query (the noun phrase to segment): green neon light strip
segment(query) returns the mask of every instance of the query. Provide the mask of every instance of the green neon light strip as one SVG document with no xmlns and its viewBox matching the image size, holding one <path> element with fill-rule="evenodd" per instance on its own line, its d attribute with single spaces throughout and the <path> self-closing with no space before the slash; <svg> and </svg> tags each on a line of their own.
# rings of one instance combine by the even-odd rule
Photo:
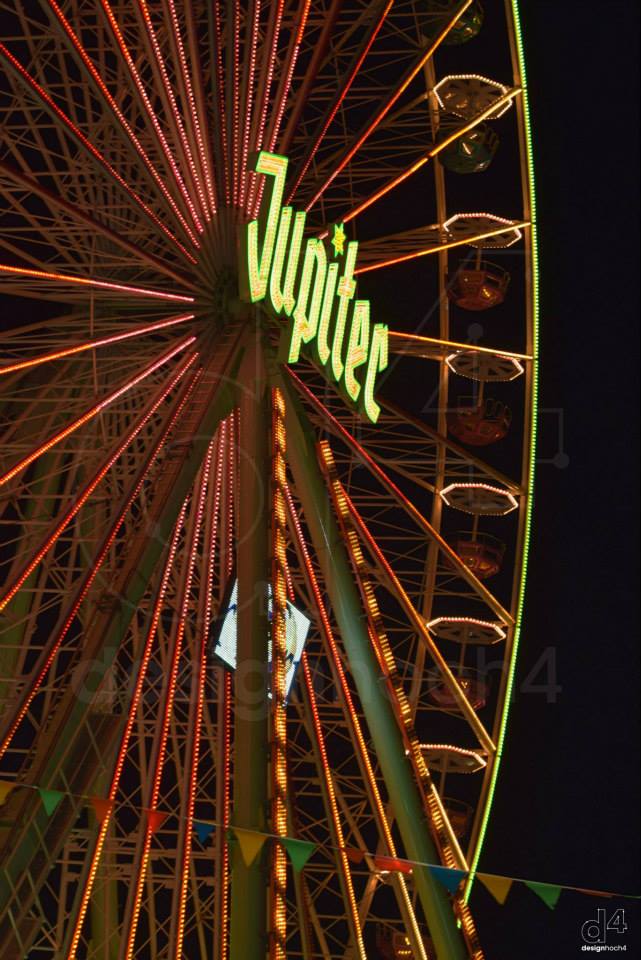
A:
<svg viewBox="0 0 641 960">
<path fill-rule="evenodd" d="M 539 274 L 535 186 L 529 104 L 518 0 L 511 0 L 518 61 L 522 87 L 522 97 L 529 195 L 531 212 L 532 302 L 533 344 L 532 379 L 532 413 L 528 478 L 528 489 L 521 569 L 521 577 L 517 607 L 513 646 L 509 665 L 505 696 L 497 741 L 497 751 L 492 770 L 487 799 L 464 897 L 468 902 L 481 853 L 491 812 L 504 744 L 521 633 L 533 508 L 533 489 L 535 468 L 538 397 L 539 298 Z"/>
</svg>

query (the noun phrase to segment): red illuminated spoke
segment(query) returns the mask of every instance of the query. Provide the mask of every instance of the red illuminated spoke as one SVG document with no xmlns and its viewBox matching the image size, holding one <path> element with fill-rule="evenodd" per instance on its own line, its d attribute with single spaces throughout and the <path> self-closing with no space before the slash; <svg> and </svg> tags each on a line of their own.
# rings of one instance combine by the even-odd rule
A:
<svg viewBox="0 0 641 960">
<path fill-rule="evenodd" d="M 164 181 L 147 155 L 134 131 L 119 107 L 82 44 L 64 15 L 56 0 L 49 0 L 49 4 L 54 12 L 74 48 L 78 53 L 101 94 L 126 134 L 146 168 L 182 227 L 193 243 L 197 246 L 197 240 L 195 236 L 167 188 Z"/>
<path fill-rule="evenodd" d="M 4 609 L 25 582 L 31 573 L 54 545 L 62 533 L 71 521 L 79 512 L 108 472 L 139 433 L 151 415 L 141 419 L 127 436 L 124 441 L 119 444 L 104 466 L 99 469 L 92 479 L 79 494 L 73 504 L 67 511 L 63 518 L 55 524 L 53 529 L 13 583 L 0 599 L 0 610 Z M 189 359 L 186 364 L 193 362 L 195 356 Z M 18 466 L 21 470 L 24 465 L 22 461 Z M 13 468 L 12 475 L 16 473 L 18 468 Z M 40 449 L 35 455 L 40 455 Z"/>
<path fill-rule="evenodd" d="M 223 45 L 221 11 L 221 0 L 214 0 L 212 13 L 213 21 L 210 28 L 212 36 L 212 48 L 215 62 L 212 71 L 212 82 L 215 91 L 214 98 L 214 108 L 217 113 L 218 127 L 220 131 L 220 142 L 219 160 L 223 170 L 225 203 L 228 207 L 231 202 L 230 173 L 230 164 L 226 99 L 227 88 L 223 60 Z"/>
<path fill-rule="evenodd" d="M 132 505 L 137 498 L 150 471 L 190 396 L 197 378 L 197 373 L 184 391 L 174 412 L 152 448 L 117 518 L 105 536 L 102 544 L 78 588 L 74 599 L 60 629 L 52 633 L 25 685 L 24 693 L 13 708 L 5 715 L 0 743 L 0 758 L 4 755 L 48 673 L 55 658 L 76 619 L 78 612 L 105 560 Z M 193 357 L 183 366 L 169 384 L 163 386 L 144 417 L 141 427 L 150 419 L 193 364 Z"/>
<path fill-rule="evenodd" d="M 25 360 L 19 361 L 0 367 L 0 375 L 13 373 L 52 361 L 80 353 L 88 350 L 147 335 L 194 319 L 194 314 L 185 314 L 176 317 L 154 323 L 135 329 L 111 335 L 98 340 L 90 341 Z"/>
<path fill-rule="evenodd" d="M 210 507 L 204 535 L 207 546 L 205 589 L 199 596 L 200 611 L 202 616 L 195 657 L 193 662 L 196 675 L 196 695 L 191 702 L 189 731 L 190 741 L 187 745 L 188 762 L 183 776 L 186 783 L 186 816 L 179 826 L 179 850 L 178 859 L 180 870 L 179 884 L 174 892 L 174 901 L 172 910 L 174 938 L 169 951 L 175 960 L 182 960 L 186 914 L 195 802 L 206 682 L 209 629 L 212 617 L 212 606 L 216 553 L 217 549 L 226 431 L 221 423 L 215 448 L 215 470 L 213 485 L 213 496 L 209 497 Z M 214 453 L 212 444 L 210 456 Z"/>
<path fill-rule="evenodd" d="M 203 227 L 192 199 L 188 191 L 166 138 L 162 127 L 153 109 L 144 84 L 129 50 L 108 0 L 100 0 L 115 39 L 125 61 L 145 111 L 152 125 L 154 131 L 181 195 L 190 213 L 197 230 L 202 233 Z"/>
<path fill-rule="evenodd" d="M 153 779 L 146 792 L 144 811 L 156 811 L 160 792 L 161 782 L 176 688 L 186 622 L 191 600 L 191 588 L 204 511 L 212 457 L 211 444 L 198 486 L 196 511 L 189 540 L 187 569 L 182 588 L 182 596 L 178 621 L 173 639 L 170 673 L 165 691 L 164 702 L 158 716 L 151 763 Z M 139 836 L 134 869 L 135 883 L 130 888 L 125 921 L 122 933 L 126 960 L 132 960 L 141 905 L 154 830 L 153 824 L 147 821 L 143 836 Z"/>
<path fill-rule="evenodd" d="M 236 2 L 231 5 L 233 10 L 232 35 L 232 63 L 231 67 L 232 83 L 231 97 L 232 101 L 232 155 L 231 159 L 233 191 L 233 206 L 239 206 L 240 179 L 242 170 L 240 166 L 241 152 L 241 118 L 240 114 L 241 106 L 240 102 L 241 74 L 240 51 L 240 3 Z"/>
<path fill-rule="evenodd" d="M 372 262 L 368 262 L 354 271 L 355 276 L 413 260 L 461 247 L 479 245 L 484 241 L 505 232 L 505 223 L 501 226 L 459 239 L 454 239 L 440 243 L 433 242 L 426 246 L 420 246 L 406 253 Z M 391 236 L 384 238 L 380 238 L 375 242 L 377 249 L 382 244 L 393 245 L 397 237 Z M 510 221 L 510 226 L 517 230 L 530 226 L 529 221 Z M 361 247 L 361 253 L 369 260 L 372 256 L 368 243 L 364 243 Z M 402 235 L 398 237 L 404 239 Z"/>
<path fill-rule="evenodd" d="M 16 267 L 0 263 L 0 275 L 17 276 L 39 280 L 54 281 L 58 283 L 83 286 L 116 294 L 124 293 L 135 296 L 160 299 L 172 303 L 185 303 L 190 304 L 194 302 L 194 297 L 170 293 L 158 290 L 144 288 L 55 272 L 29 268 Z"/>
<path fill-rule="evenodd" d="M 174 0 L 168 0 L 172 29 L 171 36 L 178 55 L 184 92 L 184 99 L 189 109 L 189 115 L 204 178 L 210 215 L 215 216 L 217 207 L 215 186 L 211 170 L 208 150 L 210 141 L 207 127 L 201 81 L 201 68 L 196 39 L 194 35 L 194 17 L 191 0 L 184 0 L 184 16 L 188 38 L 189 58 L 192 68 L 190 73 Z"/>
<path fill-rule="evenodd" d="M 128 391 L 144 380 L 150 375 L 195 341 L 195 337 L 191 336 L 172 348 L 134 377 L 128 380 L 97 403 L 88 408 L 84 413 L 62 429 L 54 434 L 7 471 L 0 476 L 0 486 L 4 485 L 32 463 L 37 458 L 77 430 Z"/>
<path fill-rule="evenodd" d="M 154 269 L 171 278 L 182 286 L 191 286 L 191 281 L 183 274 L 176 270 L 168 263 L 145 250 L 132 242 L 120 232 L 114 230 L 57 194 L 47 189 L 38 182 L 21 171 L 0 160 L 0 173 L 28 189 L 30 193 L 34 194 L 40 197 L 53 207 L 62 210 L 74 219 L 86 225 L 90 230 L 101 234 L 131 253 L 137 258 L 151 265 Z"/>
<path fill-rule="evenodd" d="M 338 111 L 348 94 L 358 74 L 365 59 L 378 35 L 383 24 L 395 0 L 388 0 L 373 28 L 364 43 L 363 48 L 357 55 L 354 62 L 345 79 L 336 99 L 329 109 L 326 116 L 321 123 L 320 129 L 314 138 L 310 148 L 295 179 L 287 200 L 290 204 L 296 192 L 306 174 L 319 147 Z M 285 132 L 285 141 L 293 135 L 293 127 L 296 117 L 296 111 L 289 122 L 288 128 Z M 302 99 L 299 103 L 299 112 L 302 111 L 303 105 Z M 312 77 L 312 71 L 310 67 L 310 85 Z M 319 44 L 319 51 L 323 48 Z"/>
<path fill-rule="evenodd" d="M 249 172 L 247 171 L 251 130 L 251 124 L 254 93 L 255 75 L 260 18 L 261 0 L 250 0 L 249 8 L 247 17 L 249 34 L 248 40 L 249 48 L 249 53 L 245 60 L 245 69 L 243 79 L 244 102 L 240 119 L 240 183 L 238 197 L 238 202 L 241 209 L 245 207 L 245 197 Z"/>
<path fill-rule="evenodd" d="M 206 200 L 201 180 L 181 115 L 178 106 L 172 85 L 169 78 L 149 9 L 146 0 L 137 0 L 138 8 L 149 38 L 150 44 L 154 57 L 155 68 L 160 77 L 161 85 L 169 106 L 168 116 L 181 145 L 183 154 L 194 184 L 203 216 L 207 216 Z"/>
<path fill-rule="evenodd" d="M 263 144 L 263 139 L 274 71 L 276 54 L 285 0 L 276 0 L 276 13 L 269 21 L 269 34 L 264 45 L 264 51 L 258 86 L 262 93 L 257 126 L 253 135 L 253 151 L 259 151 Z M 247 209 L 251 211 L 256 207 L 255 201 L 256 175 L 252 172 L 249 179 L 249 193 L 247 205 Z"/>
<path fill-rule="evenodd" d="M 160 585 L 155 602 L 151 622 L 147 632 L 143 651 L 137 671 L 135 685 L 128 711 L 127 720 L 119 746 L 108 794 L 108 799 L 113 803 L 117 796 L 120 785 L 120 781 L 149 665 L 170 578 L 175 561 L 178 544 L 185 518 L 189 497 L 182 507 L 175 526 Z M 111 812 L 103 820 L 93 848 L 90 853 L 90 865 L 86 881 L 83 888 L 76 916 L 73 920 L 73 932 L 66 960 L 75 960 L 84 922 L 91 897 L 92 890 L 111 819 Z"/>
<path fill-rule="evenodd" d="M 286 60 L 286 68 L 282 73 L 276 96 L 276 109 L 273 115 L 267 142 L 269 151 L 273 151 L 277 143 L 281 125 L 291 86 L 292 80 L 309 14 L 312 0 L 301 0 L 300 12 L 297 18 L 298 28 L 291 41 Z M 263 179 L 259 185 L 255 208 L 256 212 L 260 206 L 265 185 Z"/>
<path fill-rule="evenodd" d="M 453 17 L 408 72 L 399 85 L 372 119 L 341 159 L 336 161 L 332 158 L 332 171 L 305 207 L 308 212 L 325 191 L 348 164 L 379 125 L 414 79 L 418 76 L 426 63 L 432 56 L 473 0 L 464 0 Z"/>
<path fill-rule="evenodd" d="M 197 262 L 194 258 L 149 207 L 126 182 L 123 178 L 44 90 L 27 72 L 4 44 L 0 43 L 0 57 L 14 74 L 26 85 L 36 98 L 62 125 L 69 136 L 83 147 L 92 158 L 111 178 L 115 180 L 133 202 L 153 223 L 156 229 L 160 229 L 175 247 L 192 263 Z"/>
</svg>

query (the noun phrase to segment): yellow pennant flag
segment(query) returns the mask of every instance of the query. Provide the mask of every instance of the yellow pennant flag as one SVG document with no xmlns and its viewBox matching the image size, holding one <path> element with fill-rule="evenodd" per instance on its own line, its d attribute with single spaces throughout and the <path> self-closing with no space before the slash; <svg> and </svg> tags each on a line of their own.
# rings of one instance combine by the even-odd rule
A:
<svg viewBox="0 0 641 960">
<path fill-rule="evenodd" d="M 238 842 L 241 854 L 245 865 L 249 867 L 254 861 L 260 852 L 268 836 L 255 831 L 236 827 L 231 828 Z"/>
<path fill-rule="evenodd" d="M 16 786 L 15 782 L 0 780 L 0 806 L 2 806 L 6 801 L 9 795 Z"/>
<path fill-rule="evenodd" d="M 498 903 L 502 905 L 505 903 L 513 882 L 511 878 L 500 876 L 481 873 L 477 873 L 478 878 Z"/>
</svg>

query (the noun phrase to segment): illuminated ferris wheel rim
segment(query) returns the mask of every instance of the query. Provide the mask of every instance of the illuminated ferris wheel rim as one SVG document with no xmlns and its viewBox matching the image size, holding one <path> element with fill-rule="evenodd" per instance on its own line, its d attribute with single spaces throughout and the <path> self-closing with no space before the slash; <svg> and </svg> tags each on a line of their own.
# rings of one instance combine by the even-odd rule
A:
<svg viewBox="0 0 641 960">
<path fill-rule="evenodd" d="M 521 239 L 515 235 L 522 230 L 526 239 L 525 250 L 531 285 L 527 305 L 528 343 L 521 354 L 515 355 L 513 351 L 492 350 L 486 347 L 471 348 L 444 338 L 424 343 L 427 338 L 391 332 L 390 341 L 396 336 L 402 339 L 401 352 L 423 351 L 419 355 L 428 356 L 441 363 L 445 361 L 451 370 L 457 363 L 457 358 L 470 359 L 472 372 L 490 355 L 488 360 L 504 361 L 509 360 L 519 364 L 529 382 L 529 394 L 532 404 L 526 410 L 523 476 L 517 486 L 519 490 L 518 502 L 519 528 L 517 551 L 522 558 L 515 567 L 514 600 L 509 609 L 502 608 L 500 621 L 508 630 L 508 668 L 503 687 L 503 709 L 499 712 L 493 733 L 487 737 L 492 742 L 494 761 L 487 765 L 485 799 L 478 807 L 477 822 L 477 843 L 470 862 L 473 870 L 477 863 L 491 803 L 505 731 L 509 699 L 521 621 L 527 550 L 531 517 L 531 486 L 534 451 L 534 420 L 536 349 L 536 281 L 535 230 L 531 208 L 534 201 L 526 97 L 518 16 L 514 3 L 515 28 L 511 39 L 515 47 L 522 82 L 511 88 L 503 87 L 499 92 L 501 99 L 510 93 L 506 101 L 513 102 L 520 119 L 521 155 L 524 166 L 524 183 L 528 185 L 523 218 L 511 221 L 489 214 L 490 223 L 486 214 L 456 215 L 447 219 L 439 217 L 439 224 L 424 228 L 420 234 L 410 230 L 410 235 L 398 235 L 398 253 L 392 257 L 382 256 L 375 242 L 362 244 L 361 272 L 394 267 L 395 263 L 405 262 L 433 254 L 440 260 L 450 249 L 487 242 L 491 245 L 503 246 L 506 241 L 506 227 L 514 232 L 515 240 Z M 49 281 L 55 282 L 72 305 L 85 302 L 87 288 L 91 289 L 92 304 L 100 305 L 115 303 L 117 313 L 126 301 L 118 299 L 124 294 L 135 299 L 136 305 L 145 310 L 157 301 L 165 301 L 177 310 L 191 308 L 196 300 L 196 320 L 209 306 L 201 306 L 204 295 L 208 305 L 210 296 L 219 296 L 218 291 L 206 290 L 204 294 L 200 291 L 188 295 L 176 292 L 176 283 L 188 288 L 195 286 L 189 279 L 189 264 L 199 259 L 199 271 L 205 268 L 205 256 L 214 256 L 218 242 L 218 250 L 229 249 L 230 235 L 221 198 L 216 195 L 216 186 L 221 187 L 212 178 L 211 161 L 203 147 L 202 135 L 195 134 L 195 143 L 187 148 L 183 142 L 187 165 L 197 186 L 196 196 L 188 202 L 183 194 L 185 209 L 181 209 L 181 174 L 177 176 L 178 192 L 176 197 L 165 199 L 179 225 L 178 233 L 183 232 L 180 240 L 168 236 L 168 226 L 158 223 L 157 227 L 163 234 L 163 244 L 167 242 L 172 244 L 177 262 L 163 261 L 156 250 L 147 262 L 173 282 L 169 286 L 163 279 L 158 286 L 149 286 L 145 283 L 121 283 L 100 277 L 88 277 L 77 274 L 72 270 L 41 270 L 36 266 L 22 267 L 11 264 L 0 265 L 3 278 L 12 277 L 25 283 L 23 291 L 30 295 L 41 295 L 49 289 L 42 285 Z M 85 351 L 91 353 L 98 343 L 88 340 L 65 348 L 61 342 L 56 349 L 36 355 L 37 347 L 33 349 L 34 356 L 29 358 L 11 359 L 0 371 L 10 375 L 19 373 L 18 364 L 38 367 L 52 359 L 54 355 L 59 359 Z M 246 201 L 244 220 L 258 213 L 261 188 L 258 181 L 249 177 L 241 183 L 229 184 L 230 194 L 236 191 L 237 199 Z M 393 189 L 398 182 L 411 174 L 405 171 L 385 183 L 358 204 L 352 204 L 343 217 L 331 217 L 334 223 L 348 222 L 356 218 L 362 210 L 371 206 L 382 196 Z M 187 323 L 193 318 L 192 314 L 181 315 L 179 319 L 167 320 L 164 313 L 159 321 L 140 324 L 139 331 L 144 327 L 150 332 L 155 332 L 165 326 Z M 124 324 L 119 327 L 112 324 L 109 335 L 99 339 L 101 344 L 121 342 L 133 334 Z M 23 456 L 17 463 L 13 463 L 4 474 L 5 483 L 9 481 L 28 465 Z M 19 74 L 20 70 L 15 57 L 3 46 L 0 53 L 10 69 Z M 130 197 L 131 202 L 149 219 L 149 209 L 141 197 Z M 92 416 L 97 416 L 113 401 L 106 396 L 100 399 Z M 307 209 L 313 206 L 330 186 L 334 176 L 319 193 L 317 189 L 309 202 Z M 179 326 L 177 334 L 183 338 L 177 350 L 188 350 L 192 344 Z M 421 164 L 430 161 L 449 144 L 437 143 L 439 150 L 431 149 L 429 157 L 420 159 Z M 7 176 L 15 177 L 16 172 L 5 163 L 0 169 Z M 85 409 L 77 419 L 79 429 L 89 420 L 82 420 L 90 411 Z M 190 236 L 195 239 L 194 250 L 201 248 L 203 254 L 191 253 L 189 247 Z M 491 487 L 496 492 L 502 490 L 493 483 L 489 476 L 490 483 L 484 482 L 475 486 Z M 222 295 L 222 305 L 228 306 L 228 280 Z M 107 236 L 106 225 L 92 220 L 103 236 Z M 268 122 L 267 111 L 261 111 L 259 125 Z M 132 389 L 134 378 L 130 377 L 121 389 Z M 341 427 L 337 407 L 332 406 L 339 431 Z M 489 118 L 496 109 L 496 103 L 485 109 Z M 367 452 L 356 451 L 362 462 L 367 462 Z M 506 490 L 506 496 L 517 505 L 513 492 Z M 189 84 L 183 79 L 185 94 L 189 100 Z M 146 168 L 152 177 L 153 163 L 150 159 Z M 457 233 L 456 216 L 462 221 L 462 227 Z M 51 201 L 57 209 L 62 209 L 60 200 Z M 474 222 L 475 218 L 485 218 L 480 227 Z M 51 3 L 51 8 L 58 11 L 65 18 L 57 4 Z M 439 491 L 441 499 L 445 500 L 446 487 Z M 456 442 L 451 440 L 448 449 L 456 450 Z M 134 133 L 133 145 L 140 158 L 140 152 L 134 143 L 138 136 Z M 432 528 L 438 537 L 438 524 L 431 523 Z M 232 170 L 225 167 L 225 176 L 231 177 Z M 245 156 L 248 152 L 243 144 L 240 155 Z M 193 354 L 185 354 L 193 365 Z M 43 91 L 36 91 L 32 86 L 32 92 L 40 96 Z M 25 174 L 21 174 L 23 186 L 27 179 Z M 179 140 L 183 139 L 178 128 L 176 135 Z M 136 82 L 143 103 L 145 98 Z M 183 374 L 190 368 L 185 365 L 182 369 Z M 152 370 L 147 376 L 153 377 L 156 371 Z M 118 42 L 126 43 L 121 34 Z M 406 249 L 409 244 L 413 244 L 413 250 Z M 197 92 L 192 91 L 192 97 L 197 98 Z M 431 62 L 426 55 L 424 64 Z M 197 239 L 199 235 L 203 237 L 202 243 Z M 9 290 L 19 288 L 8 285 Z M 175 270 L 181 271 L 178 278 Z M 238 171 L 243 168 L 239 162 Z M 466 486 L 459 483 L 458 488 Z M 80 289 L 83 293 L 75 294 Z"/>
</svg>

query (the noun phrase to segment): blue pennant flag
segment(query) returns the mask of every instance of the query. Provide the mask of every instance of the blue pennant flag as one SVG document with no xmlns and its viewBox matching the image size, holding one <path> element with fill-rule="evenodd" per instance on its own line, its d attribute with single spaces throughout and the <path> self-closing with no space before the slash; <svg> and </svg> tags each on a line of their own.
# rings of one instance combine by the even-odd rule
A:
<svg viewBox="0 0 641 960">
<path fill-rule="evenodd" d="M 214 828 L 213 824 L 193 820 L 193 828 L 201 844 L 205 845 Z"/>
<path fill-rule="evenodd" d="M 429 870 L 435 879 L 437 879 L 451 894 L 455 893 L 462 879 L 467 875 L 466 871 L 447 867 L 430 865 Z"/>
</svg>

